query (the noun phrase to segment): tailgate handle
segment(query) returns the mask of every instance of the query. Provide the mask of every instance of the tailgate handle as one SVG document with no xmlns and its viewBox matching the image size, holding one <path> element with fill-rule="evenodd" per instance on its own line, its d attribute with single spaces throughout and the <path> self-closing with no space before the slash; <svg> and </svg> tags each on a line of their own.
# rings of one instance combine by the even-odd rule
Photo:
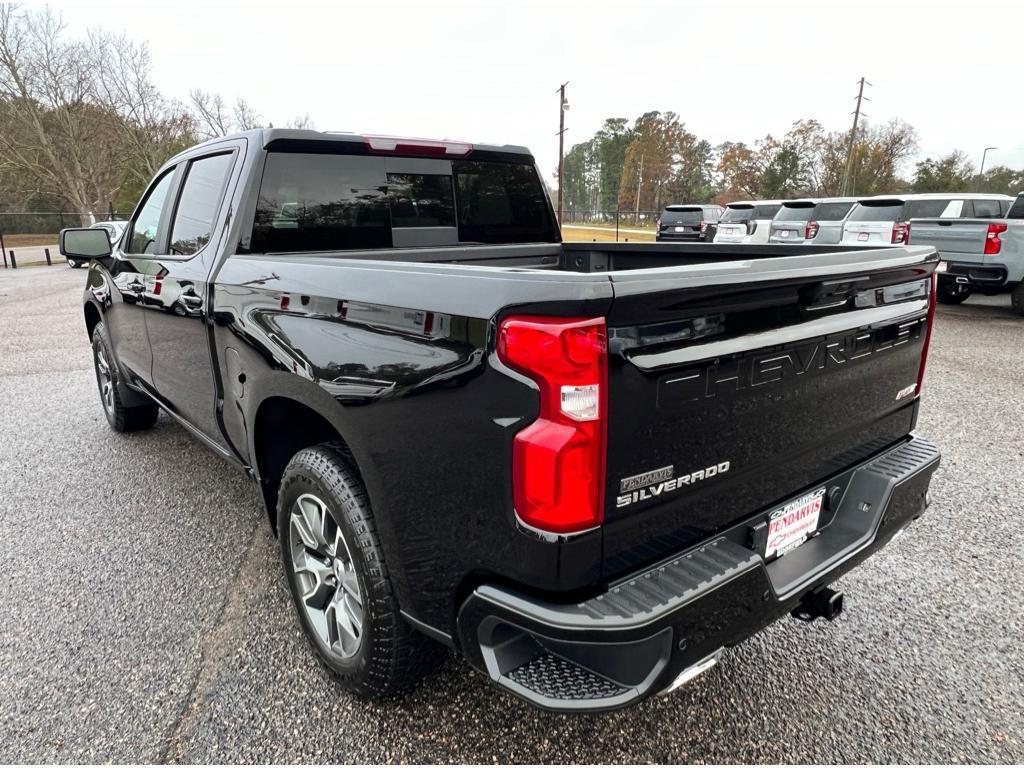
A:
<svg viewBox="0 0 1024 768">
<path fill-rule="evenodd" d="M 857 290 L 857 281 L 827 281 L 811 285 L 803 286 L 799 291 L 800 304 L 809 312 L 823 311 L 843 306 L 854 296 Z"/>
</svg>

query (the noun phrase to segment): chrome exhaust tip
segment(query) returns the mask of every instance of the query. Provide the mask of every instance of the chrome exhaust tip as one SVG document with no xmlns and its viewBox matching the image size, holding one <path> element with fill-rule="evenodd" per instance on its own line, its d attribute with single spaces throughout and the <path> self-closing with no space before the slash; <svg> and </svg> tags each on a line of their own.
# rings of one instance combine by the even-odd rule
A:
<svg viewBox="0 0 1024 768">
<path fill-rule="evenodd" d="M 663 696 L 671 693 L 700 675 L 706 672 L 716 665 L 724 650 L 721 648 L 713 653 L 682 671 L 668 687 L 661 691 L 659 695 Z"/>
</svg>

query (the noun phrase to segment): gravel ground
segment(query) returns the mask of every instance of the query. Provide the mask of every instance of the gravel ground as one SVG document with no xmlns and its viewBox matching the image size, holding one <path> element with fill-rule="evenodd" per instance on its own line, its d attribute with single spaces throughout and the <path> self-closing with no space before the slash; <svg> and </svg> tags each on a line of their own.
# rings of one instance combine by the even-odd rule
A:
<svg viewBox="0 0 1024 768">
<path fill-rule="evenodd" d="M 108 430 L 100 408 L 79 306 L 83 272 L 55 266 L 0 272 L 0 735 L 0 761 L 373 762 L 1021 762 L 1024 758 L 1024 616 L 1019 604 L 1024 570 L 1024 485 L 1021 320 L 1011 314 L 1006 297 L 973 298 L 960 307 L 939 309 L 920 430 L 943 447 L 943 464 L 933 480 L 929 513 L 884 551 L 840 581 L 848 609 L 833 624 L 783 621 L 727 654 L 716 668 L 674 695 L 609 715 L 574 717 L 539 712 L 493 688 L 455 658 L 406 699 L 371 705 L 344 696 L 318 667 L 299 631 L 255 489 L 164 415 L 150 432 L 122 437 Z"/>
</svg>

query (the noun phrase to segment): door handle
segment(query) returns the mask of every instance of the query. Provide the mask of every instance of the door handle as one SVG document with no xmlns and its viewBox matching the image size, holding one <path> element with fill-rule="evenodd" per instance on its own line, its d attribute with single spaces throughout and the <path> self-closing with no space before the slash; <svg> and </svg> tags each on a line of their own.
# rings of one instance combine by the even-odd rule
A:
<svg viewBox="0 0 1024 768">
<path fill-rule="evenodd" d="M 200 307 L 202 304 L 202 298 L 192 293 L 185 293 L 180 296 L 183 303 L 191 307 Z"/>
</svg>

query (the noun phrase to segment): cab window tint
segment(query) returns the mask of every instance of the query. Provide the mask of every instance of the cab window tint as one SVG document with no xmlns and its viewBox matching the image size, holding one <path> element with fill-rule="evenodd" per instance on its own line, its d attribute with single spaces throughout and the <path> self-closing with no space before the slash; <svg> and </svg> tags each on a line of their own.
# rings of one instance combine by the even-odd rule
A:
<svg viewBox="0 0 1024 768">
<path fill-rule="evenodd" d="M 1002 214 L 1001 201 L 992 199 L 977 199 L 973 201 L 973 216 L 976 218 L 1000 218 Z"/>
<path fill-rule="evenodd" d="M 384 163 L 380 158 L 340 155 L 285 153 L 274 153 L 267 155 L 255 216 L 250 248 L 254 253 L 295 252 L 358 249 L 391 248 L 392 236 Z"/>
<path fill-rule="evenodd" d="M 128 252 L 135 254 L 156 254 L 161 233 L 158 230 L 160 223 L 162 211 L 170 189 L 175 169 L 170 169 L 152 186 L 132 225 L 132 231 L 128 246 Z"/>
<path fill-rule="evenodd" d="M 451 175 L 388 173 L 387 178 L 387 186 L 390 205 L 392 228 L 412 227 L 452 227 L 456 225 L 455 203 Z"/>
<path fill-rule="evenodd" d="M 171 231 L 170 254 L 189 256 L 195 254 L 209 242 L 232 161 L 233 154 L 227 153 L 195 160 L 190 163 L 177 206 Z"/>
</svg>

